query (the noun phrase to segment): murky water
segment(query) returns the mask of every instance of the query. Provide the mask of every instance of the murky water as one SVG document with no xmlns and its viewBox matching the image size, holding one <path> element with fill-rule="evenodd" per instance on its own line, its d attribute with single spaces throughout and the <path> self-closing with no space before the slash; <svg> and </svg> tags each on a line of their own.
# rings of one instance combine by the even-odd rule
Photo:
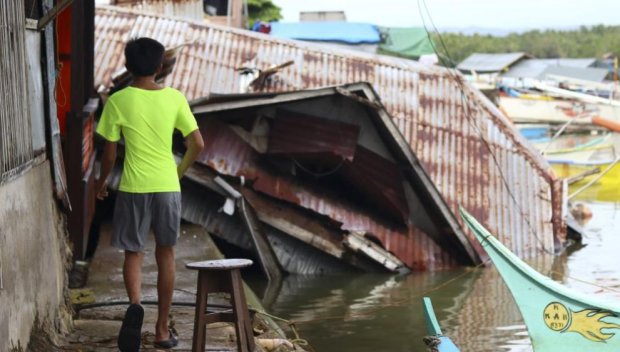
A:
<svg viewBox="0 0 620 352">
<path fill-rule="evenodd" d="M 338 351 L 374 352 L 379 351 L 426 351 L 422 338 L 425 332 L 421 301 L 424 294 L 431 297 L 445 334 L 449 335 L 464 352 L 532 351 L 525 326 L 510 294 L 493 266 L 476 270 L 466 269 L 435 273 L 416 273 L 405 276 L 361 275 L 330 277 L 313 277 L 291 276 L 276 287 L 269 287 L 265 299 L 266 308 L 275 314 L 296 321 L 302 337 L 308 339 L 316 350 L 321 352 Z M 617 258 L 620 245 L 620 203 L 587 202 L 594 215 L 585 225 L 586 233 L 584 240 L 586 246 L 566 256 L 537 258 L 529 263 L 542 272 L 577 290 L 609 299 L 620 300 L 620 262 Z M 611 287 L 618 291 L 609 291 L 583 283 L 580 279 Z"/>
</svg>

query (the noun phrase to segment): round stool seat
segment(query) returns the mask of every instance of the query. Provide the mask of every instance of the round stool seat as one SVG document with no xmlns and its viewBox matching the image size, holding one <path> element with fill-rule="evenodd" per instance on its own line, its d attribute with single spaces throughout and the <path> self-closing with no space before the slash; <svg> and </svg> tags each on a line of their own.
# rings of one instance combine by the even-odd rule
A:
<svg viewBox="0 0 620 352">
<path fill-rule="evenodd" d="M 246 259 L 223 259 L 219 260 L 210 260 L 190 263 L 186 264 L 186 268 L 196 270 L 228 270 L 241 268 L 250 266 L 253 264 L 252 260 Z"/>
</svg>

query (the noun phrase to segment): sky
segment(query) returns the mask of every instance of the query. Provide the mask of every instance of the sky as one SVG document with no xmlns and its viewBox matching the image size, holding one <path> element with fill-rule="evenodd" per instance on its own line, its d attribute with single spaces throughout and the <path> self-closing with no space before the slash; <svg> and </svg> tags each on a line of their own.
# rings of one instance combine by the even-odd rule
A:
<svg viewBox="0 0 620 352">
<path fill-rule="evenodd" d="M 567 0 L 425 0 L 432 19 L 438 28 L 471 28 L 514 29 L 518 30 L 555 28 L 568 29 L 584 25 L 604 24 L 609 25 L 620 25 L 620 0 L 591 0 L 587 1 Z M 299 11 L 344 10 L 349 22 L 366 22 L 384 26 L 404 27 L 409 26 L 422 26 L 422 21 L 418 8 L 418 0 L 273 0 L 282 10 L 284 21 L 295 22 L 299 20 Z"/>
</svg>

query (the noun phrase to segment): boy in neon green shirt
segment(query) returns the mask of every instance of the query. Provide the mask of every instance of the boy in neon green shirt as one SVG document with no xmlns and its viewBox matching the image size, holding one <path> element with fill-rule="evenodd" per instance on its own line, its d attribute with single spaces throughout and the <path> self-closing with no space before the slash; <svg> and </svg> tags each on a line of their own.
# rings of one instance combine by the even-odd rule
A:
<svg viewBox="0 0 620 352">
<path fill-rule="evenodd" d="M 179 180 L 189 166 L 193 163 L 204 146 L 196 121 L 183 94 L 174 89 L 161 86 L 155 82 L 155 75 L 161 71 L 165 48 L 158 42 L 148 37 L 130 40 L 125 48 L 126 68 L 135 76 L 132 85 L 112 95 L 107 102 L 97 128 L 97 133 L 106 139 L 100 177 L 96 187 L 97 196 L 100 200 L 107 196 L 107 178 L 115 162 L 117 144 L 122 135 L 125 145 L 124 167 L 114 212 L 113 246 L 125 250 L 123 273 L 125 285 L 131 304 L 127 311 L 118 339 L 119 348 L 122 352 L 139 351 L 143 310 L 140 305 L 141 287 L 141 272 L 144 244 L 149 233 L 152 229 L 156 240 L 155 254 L 158 267 L 158 319 L 156 325 L 155 347 L 171 348 L 177 345 L 177 339 L 168 328 L 168 316 L 172 300 L 175 273 L 174 248 L 179 233 L 181 205 Z M 175 129 L 179 130 L 188 141 L 188 150 L 177 167 L 172 151 L 172 138 Z"/>
</svg>

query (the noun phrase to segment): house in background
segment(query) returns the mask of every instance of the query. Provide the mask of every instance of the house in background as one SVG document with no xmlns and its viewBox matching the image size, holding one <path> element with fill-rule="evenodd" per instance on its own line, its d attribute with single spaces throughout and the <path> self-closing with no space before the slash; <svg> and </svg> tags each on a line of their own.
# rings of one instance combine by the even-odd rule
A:
<svg viewBox="0 0 620 352">
<path fill-rule="evenodd" d="M 137 11 L 153 13 L 199 21 L 203 20 L 212 23 L 240 28 L 247 28 L 248 13 L 246 0 L 98 0 L 99 4 L 106 4 L 119 6 L 132 9 Z"/>
<path fill-rule="evenodd" d="M 432 65 L 437 63 L 438 59 L 434 51 L 434 46 L 426 31 L 422 28 L 413 27 L 409 28 L 380 27 L 367 23 L 359 23 L 340 21 L 319 20 L 319 21 L 285 22 L 271 22 L 271 35 L 277 38 L 284 38 L 324 44 L 360 51 L 401 57 L 415 60 Z"/>
<path fill-rule="evenodd" d="M 609 85 L 606 79 L 610 77 L 609 70 L 597 58 L 569 58 L 537 59 L 526 53 L 518 52 L 516 53 L 502 53 L 498 54 L 480 53 L 474 53 L 457 65 L 457 69 L 471 82 L 482 91 L 494 91 L 498 85 L 519 89 L 531 89 L 542 83 L 558 87 L 563 87 L 577 89 L 581 87 L 597 87 L 608 91 Z"/>
<path fill-rule="evenodd" d="M 460 63 L 456 67 L 465 77 L 469 81 L 482 91 L 487 90 L 494 90 L 501 75 L 520 62 L 532 56 L 523 52 L 517 52 L 515 53 L 501 53 L 497 54 L 483 53 L 474 53 Z"/>
<path fill-rule="evenodd" d="M 346 15 L 344 11 L 301 11 L 299 18 L 300 22 L 309 22 L 330 21 L 346 21 Z"/>
<path fill-rule="evenodd" d="M 498 83 L 515 88 L 532 88 L 542 81 L 549 82 L 555 85 L 577 83 L 603 83 L 608 75 L 608 69 L 598 67 L 598 60 L 594 58 L 559 58 L 555 59 L 529 59 L 523 60 L 509 68 L 507 72 L 503 73 L 498 81 Z"/>
<path fill-rule="evenodd" d="M 376 53 L 381 42 L 381 34 L 379 30 L 375 25 L 367 23 L 359 23 L 340 21 L 322 21 L 310 22 L 307 21 L 303 22 L 271 22 L 271 36 L 278 38 L 292 39 L 306 41 L 345 48 L 372 53 Z"/>
</svg>

